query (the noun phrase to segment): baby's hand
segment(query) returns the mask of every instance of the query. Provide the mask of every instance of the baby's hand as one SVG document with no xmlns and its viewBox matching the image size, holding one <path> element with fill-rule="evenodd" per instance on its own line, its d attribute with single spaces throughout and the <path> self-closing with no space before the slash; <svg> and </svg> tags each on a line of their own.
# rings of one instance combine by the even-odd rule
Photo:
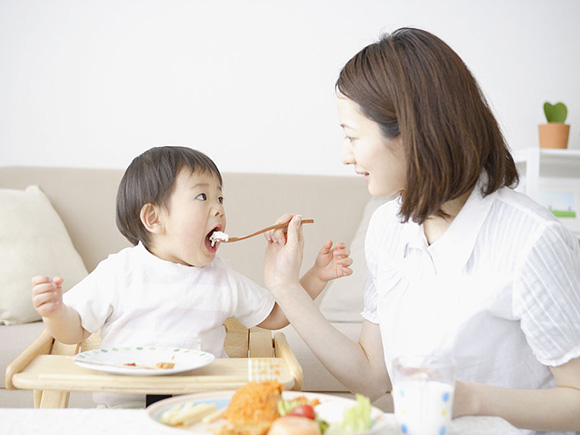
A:
<svg viewBox="0 0 580 435">
<path fill-rule="evenodd" d="M 333 248 L 333 242 L 330 240 L 323 245 L 316 258 L 314 268 L 316 275 L 321 281 L 326 282 L 338 278 L 351 275 L 353 272 L 350 267 L 354 261 L 349 257 L 350 253 L 350 250 L 346 248 L 344 243 L 340 242 Z"/>
<path fill-rule="evenodd" d="M 49 317 L 57 312 L 63 306 L 62 301 L 62 287 L 63 279 L 60 277 L 49 278 L 44 276 L 37 276 L 32 279 L 32 302 L 35 309 L 41 317 Z"/>
</svg>

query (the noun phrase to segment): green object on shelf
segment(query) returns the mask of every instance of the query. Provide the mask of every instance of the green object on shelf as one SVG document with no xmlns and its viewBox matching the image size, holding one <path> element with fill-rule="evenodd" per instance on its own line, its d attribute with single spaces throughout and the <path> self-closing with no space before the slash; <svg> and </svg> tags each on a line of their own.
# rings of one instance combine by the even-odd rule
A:
<svg viewBox="0 0 580 435">
<path fill-rule="evenodd" d="M 564 123 L 567 117 L 567 108 L 565 104 L 561 102 L 559 102 L 554 105 L 548 102 L 545 102 L 543 107 L 546 118 L 548 123 Z"/>
<path fill-rule="evenodd" d="M 559 218 L 575 218 L 576 216 L 576 212 L 574 211 L 567 211 L 555 210 L 551 210 L 553 215 Z"/>
</svg>

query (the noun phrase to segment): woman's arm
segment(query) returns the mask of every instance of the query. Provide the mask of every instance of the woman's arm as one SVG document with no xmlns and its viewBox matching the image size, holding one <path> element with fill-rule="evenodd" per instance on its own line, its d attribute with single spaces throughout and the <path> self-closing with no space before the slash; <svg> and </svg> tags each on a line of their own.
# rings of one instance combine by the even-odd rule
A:
<svg viewBox="0 0 580 435">
<path fill-rule="evenodd" d="M 518 428 L 540 431 L 580 431 L 580 358 L 576 358 L 563 365 L 551 368 L 557 387 L 553 388 L 532 390 L 512 389 L 476 383 L 462 382 L 457 382 L 454 405 L 454 417 L 465 415 L 478 415 L 499 416 L 505 419 Z"/>
<path fill-rule="evenodd" d="M 285 244 L 269 241 L 265 263 L 265 279 L 267 288 L 271 291 L 290 323 L 321 362 L 336 378 L 352 391 L 364 394 L 375 400 L 392 389 L 385 365 L 381 337 L 378 325 L 365 321 L 362 328 L 359 342 L 353 342 L 331 325 L 320 312 L 309 295 L 300 284 L 299 279 L 303 242 L 299 216 L 293 219 L 288 229 L 287 240 Z"/>
</svg>

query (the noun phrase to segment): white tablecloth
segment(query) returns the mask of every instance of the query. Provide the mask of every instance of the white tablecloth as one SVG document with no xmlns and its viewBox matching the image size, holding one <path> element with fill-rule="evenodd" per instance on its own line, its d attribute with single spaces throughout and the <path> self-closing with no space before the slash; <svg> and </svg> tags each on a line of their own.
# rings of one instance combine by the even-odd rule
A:
<svg viewBox="0 0 580 435">
<path fill-rule="evenodd" d="M 150 420 L 145 410 L 116 410 L 94 409 L 45 409 L 1 408 L 0 413 L 0 435 L 99 435 L 110 434 L 133 435 L 150 435 L 165 434 L 164 430 L 156 423 Z M 519 431 L 502 419 L 493 417 L 464 417 L 453 420 L 449 435 L 520 435 Z M 388 414 L 389 428 L 384 435 L 399 435 L 394 414 Z"/>
</svg>

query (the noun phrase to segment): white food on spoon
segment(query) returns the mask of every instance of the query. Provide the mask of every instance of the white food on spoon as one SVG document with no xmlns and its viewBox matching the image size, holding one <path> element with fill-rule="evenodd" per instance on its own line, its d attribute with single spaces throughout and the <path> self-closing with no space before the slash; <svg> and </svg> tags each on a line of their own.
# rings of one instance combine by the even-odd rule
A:
<svg viewBox="0 0 580 435">
<path fill-rule="evenodd" d="M 209 239 L 212 243 L 212 247 L 214 246 L 216 242 L 223 242 L 221 241 L 227 242 L 229 239 L 229 235 L 223 232 L 219 231 L 214 231 L 216 232 L 213 232 Z"/>
</svg>

